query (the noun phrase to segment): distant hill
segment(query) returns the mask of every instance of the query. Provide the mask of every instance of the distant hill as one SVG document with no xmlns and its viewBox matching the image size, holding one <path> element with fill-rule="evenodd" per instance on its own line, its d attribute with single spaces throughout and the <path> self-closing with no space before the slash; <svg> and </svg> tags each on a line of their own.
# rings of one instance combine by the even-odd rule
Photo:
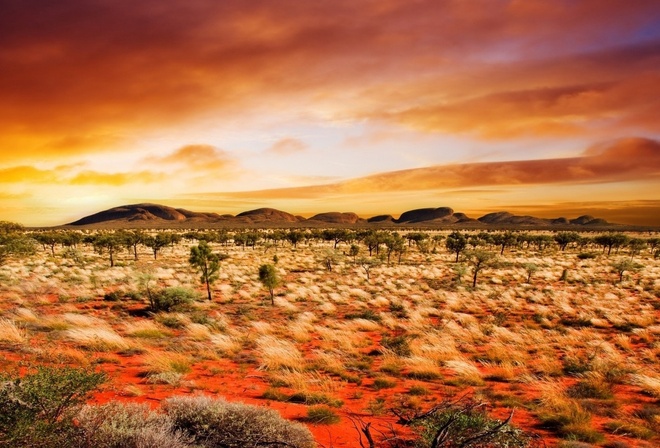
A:
<svg viewBox="0 0 660 448">
<path fill-rule="evenodd" d="M 261 208 L 240 213 L 235 217 L 239 219 L 242 218 L 252 223 L 271 222 L 289 222 L 293 223 L 305 220 L 305 218 L 293 215 L 289 213 L 270 208 Z"/>
<path fill-rule="evenodd" d="M 195 212 L 184 209 L 149 203 L 141 203 L 116 207 L 87 216 L 66 225 L 68 226 L 111 227 L 178 227 L 277 226 L 354 226 L 403 226 L 418 225 L 426 227 L 441 226 L 490 227 L 567 228 L 596 227 L 604 227 L 616 225 L 589 215 L 584 215 L 574 219 L 568 219 L 563 217 L 550 219 L 516 215 L 505 211 L 490 213 L 475 219 L 446 207 L 413 209 L 402 213 L 398 219 L 389 214 L 380 215 L 365 219 L 352 212 L 332 212 L 320 213 L 307 219 L 287 212 L 271 208 L 260 208 L 243 212 L 237 215 Z"/>
</svg>

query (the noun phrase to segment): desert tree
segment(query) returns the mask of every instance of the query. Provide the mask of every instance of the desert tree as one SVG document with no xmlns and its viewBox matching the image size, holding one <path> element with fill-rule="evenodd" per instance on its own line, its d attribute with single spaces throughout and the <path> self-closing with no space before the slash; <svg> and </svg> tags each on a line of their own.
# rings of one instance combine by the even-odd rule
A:
<svg viewBox="0 0 660 448">
<path fill-rule="evenodd" d="M 302 232 L 298 230 L 290 230 L 285 234 L 285 239 L 289 241 L 292 244 L 293 248 L 296 248 L 298 243 L 302 240 L 303 240 L 304 236 Z"/>
<path fill-rule="evenodd" d="M 491 252 L 483 250 L 472 250 L 465 253 L 466 262 L 471 266 L 473 274 L 473 279 L 472 288 L 476 287 L 478 275 L 481 271 L 493 265 L 495 255 Z"/>
<path fill-rule="evenodd" d="M 149 235 L 144 237 L 143 244 L 152 249 L 155 261 L 159 255 L 158 254 L 164 247 L 168 246 L 171 242 L 170 234 L 166 232 L 161 232 L 153 236 Z"/>
<path fill-rule="evenodd" d="M 395 233 L 391 233 L 385 241 L 387 261 L 387 265 L 390 266 L 391 255 L 396 252 L 399 256 L 399 262 L 402 255 L 406 248 L 404 238 L 400 236 L 397 232 L 393 232 Z"/>
<path fill-rule="evenodd" d="M 408 240 L 408 246 L 411 247 L 413 242 L 414 242 L 416 246 L 419 246 L 420 242 L 423 242 L 428 240 L 429 239 L 429 235 L 423 232 L 411 232 L 406 235 L 406 239 Z"/>
<path fill-rule="evenodd" d="M 337 251 L 330 249 L 326 249 L 320 257 L 320 261 L 327 271 L 332 272 L 335 264 L 337 264 L 340 260 L 340 255 Z"/>
<path fill-rule="evenodd" d="M 594 238 L 594 242 L 598 245 L 602 246 L 604 252 L 606 248 L 608 257 L 613 249 L 618 253 L 619 248 L 627 244 L 630 238 L 626 235 L 621 233 L 608 233 L 606 234 L 599 235 Z"/>
<path fill-rule="evenodd" d="M 498 233 L 493 237 L 494 243 L 501 248 L 500 255 L 503 255 L 506 248 L 508 247 L 512 247 L 516 245 L 518 241 L 517 235 L 511 231 L 505 231 L 507 232 Z"/>
<path fill-rule="evenodd" d="M 214 253 L 206 241 L 202 241 L 196 246 L 192 246 L 190 252 L 189 263 L 200 272 L 200 282 L 206 285 L 208 300 L 212 301 L 211 284 L 219 278 L 219 274 L 220 262 L 228 257 L 226 254 Z"/>
<path fill-rule="evenodd" d="M 33 254 L 35 251 L 35 240 L 32 238 L 25 235 L 23 228 L 20 224 L 6 221 L 0 221 L 0 265 L 4 264 L 10 256 L 25 256 Z"/>
<path fill-rule="evenodd" d="M 466 249 L 467 245 L 467 237 L 458 231 L 454 231 L 448 235 L 445 243 L 447 250 L 451 252 L 456 254 L 455 262 L 459 261 L 460 254 Z"/>
<path fill-rule="evenodd" d="M 536 264 L 532 263 L 526 263 L 522 265 L 525 270 L 527 275 L 527 278 L 526 283 L 531 283 L 531 279 L 533 274 L 538 270 L 538 266 Z"/>
<path fill-rule="evenodd" d="M 431 238 L 432 242 L 434 251 L 435 250 L 438 244 L 442 243 L 443 240 L 444 242 L 445 237 L 444 235 L 438 234 L 439 235 L 435 235 Z"/>
<path fill-rule="evenodd" d="M 49 246 L 52 256 L 55 256 L 55 246 L 58 244 L 64 244 L 64 235 L 58 232 L 54 231 L 47 231 L 43 232 L 40 232 L 33 235 L 33 238 L 45 248 Z"/>
<path fill-rule="evenodd" d="M 271 300 L 271 304 L 274 305 L 274 289 L 280 284 L 280 279 L 276 268 L 271 264 L 264 264 L 259 267 L 258 275 L 260 281 L 264 287 L 268 289 L 270 296 Z"/>
<path fill-rule="evenodd" d="M 640 238 L 631 238 L 628 244 L 629 252 L 630 250 L 631 260 L 638 254 L 642 251 L 647 248 L 647 240 Z"/>
<path fill-rule="evenodd" d="M 349 241 L 351 238 L 351 232 L 346 229 L 341 229 L 337 228 L 335 229 L 327 229 L 323 230 L 322 235 L 323 240 L 333 242 L 334 244 L 333 248 L 336 250 L 339 243 Z"/>
<path fill-rule="evenodd" d="M 558 245 L 561 251 L 565 251 L 568 246 L 573 243 L 577 243 L 580 239 L 580 235 L 576 232 L 559 232 L 554 235 L 554 240 Z"/>
<path fill-rule="evenodd" d="M 376 231 L 370 230 L 364 236 L 362 240 L 366 246 L 369 252 L 369 256 L 372 257 L 374 250 L 377 256 L 380 249 L 380 245 L 384 243 L 387 235 L 383 232 Z"/>
<path fill-rule="evenodd" d="M 368 257 L 361 257 L 356 261 L 364 271 L 366 275 L 368 283 L 370 281 L 370 277 L 372 269 L 380 265 L 381 263 L 380 259 L 376 258 Z"/>
<path fill-rule="evenodd" d="M 145 233 L 139 230 L 133 230 L 131 231 L 123 231 L 119 233 L 119 237 L 122 239 L 123 245 L 133 253 L 135 261 L 138 261 L 138 254 L 137 247 L 144 242 L 146 237 Z"/>
<path fill-rule="evenodd" d="M 351 244 L 348 255 L 352 257 L 355 264 L 357 255 L 359 255 L 360 251 L 360 247 L 359 246 L 355 244 Z"/>
<path fill-rule="evenodd" d="M 623 282 L 623 279 L 626 272 L 637 272 L 642 269 L 643 265 L 637 263 L 630 259 L 621 259 L 612 263 L 611 266 L 615 271 L 619 277 L 619 283 Z"/>
<path fill-rule="evenodd" d="M 110 267 L 114 267 L 114 255 L 122 246 L 122 242 L 118 236 L 114 234 L 110 233 L 100 233 L 95 235 L 92 241 L 92 244 L 97 253 L 102 254 L 106 252 L 108 253 L 110 263 Z"/>
</svg>

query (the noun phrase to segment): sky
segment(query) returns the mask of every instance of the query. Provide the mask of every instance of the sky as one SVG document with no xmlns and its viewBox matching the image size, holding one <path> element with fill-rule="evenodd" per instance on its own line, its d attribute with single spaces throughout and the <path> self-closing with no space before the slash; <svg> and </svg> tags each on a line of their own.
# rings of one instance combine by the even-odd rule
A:
<svg viewBox="0 0 660 448">
<path fill-rule="evenodd" d="M 265 206 L 305 216 L 328 211 L 355 212 L 364 217 L 387 213 L 396 216 L 409 209 L 447 206 L 473 217 L 500 210 L 543 217 L 592 215 L 621 223 L 660 226 L 660 2 L 654 0 L 144 0 L 3 0 L 0 18 L 0 219 L 35 227 L 62 224 L 113 206 L 150 202 L 195 210 L 234 214 Z"/>
</svg>

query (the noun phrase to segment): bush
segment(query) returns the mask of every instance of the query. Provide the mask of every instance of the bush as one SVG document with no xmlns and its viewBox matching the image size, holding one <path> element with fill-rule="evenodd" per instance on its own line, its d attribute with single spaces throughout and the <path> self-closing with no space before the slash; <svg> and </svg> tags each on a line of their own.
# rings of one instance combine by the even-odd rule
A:
<svg viewBox="0 0 660 448">
<path fill-rule="evenodd" d="M 157 312 L 160 311 L 168 312 L 177 309 L 183 308 L 191 304 L 198 298 L 198 294 L 196 292 L 186 288 L 180 287 L 170 287 L 155 291 L 150 294 L 150 306 L 152 310 Z"/>
<path fill-rule="evenodd" d="M 521 430 L 513 427 L 509 423 L 490 418 L 480 403 L 472 402 L 462 403 L 447 404 L 438 408 L 433 412 L 411 422 L 421 433 L 421 439 L 418 444 L 419 447 L 444 446 L 458 446 L 468 448 L 496 447 L 521 448 L 532 446 L 533 438 Z"/>
<path fill-rule="evenodd" d="M 383 336 L 381 340 L 381 345 L 386 349 L 390 350 L 394 353 L 399 356 L 410 356 L 411 350 L 409 343 L 409 337 L 405 335 L 392 336 L 394 337 Z"/>
<path fill-rule="evenodd" d="M 307 416 L 305 420 L 311 423 L 318 424 L 334 424 L 340 422 L 340 417 L 331 409 L 327 407 L 323 406 L 316 406 L 308 409 Z"/>
<path fill-rule="evenodd" d="M 315 448 L 315 441 L 307 428 L 300 424 L 284 420 L 276 411 L 247 405 L 227 402 L 223 400 L 216 400 L 206 397 L 175 397 L 167 399 L 163 404 L 163 409 L 173 422 L 174 428 L 192 438 L 199 447 L 214 447 L 243 448 L 261 447 L 278 442 L 285 442 L 290 446 L 298 448 Z"/>
<path fill-rule="evenodd" d="M 183 435 L 180 431 L 176 431 L 170 418 L 163 414 L 151 411 L 147 404 L 127 404 L 116 402 L 111 402 L 101 406 L 86 406 L 81 409 L 76 418 L 79 431 L 85 446 L 97 448 L 159 448 L 163 447 L 174 448 L 185 448 L 190 446 L 191 440 Z"/>
<path fill-rule="evenodd" d="M 390 380 L 386 378 L 379 377 L 374 380 L 374 382 L 373 386 L 375 390 L 379 390 L 384 389 L 396 387 L 396 382 L 392 380 Z"/>
<path fill-rule="evenodd" d="M 84 369 L 67 367 L 59 368 L 39 367 L 21 378 L 0 378 L 0 445 L 29 447 L 33 446 L 46 447 L 70 446 L 69 440 L 74 428 L 72 417 L 76 407 L 83 404 L 91 392 L 105 381 L 105 374 Z"/>
<path fill-rule="evenodd" d="M 591 399 L 609 399 L 613 397 L 613 393 L 610 385 L 603 381 L 589 379 L 585 380 L 582 380 L 567 388 L 567 395 L 572 398 Z"/>
</svg>

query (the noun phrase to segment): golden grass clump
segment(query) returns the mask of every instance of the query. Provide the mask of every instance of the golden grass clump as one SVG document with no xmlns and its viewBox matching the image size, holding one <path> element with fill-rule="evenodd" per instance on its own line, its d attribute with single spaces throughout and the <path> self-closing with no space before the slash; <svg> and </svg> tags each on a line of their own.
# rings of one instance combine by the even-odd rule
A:
<svg viewBox="0 0 660 448">
<path fill-rule="evenodd" d="M 90 350 L 101 351 L 126 350 L 132 346 L 129 342 L 110 328 L 102 327 L 90 327 L 86 328 L 75 328 L 64 331 L 64 337 L 82 347 Z"/>
<path fill-rule="evenodd" d="M 0 319 L 0 342 L 17 343 L 23 343 L 27 341 L 27 331 L 17 325 L 14 321 L 8 319 Z"/>
<path fill-rule="evenodd" d="M 145 372 L 148 376 L 167 374 L 177 374 L 184 375 L 188 373 L 192 370 L 192 363 L 190 357 L 184 354 L 175 352 L 150 352 L 144 357 L 143 362 L 145 368 Z"/>
<path fill-rule="evenodd" d="M 291 369 L 302 369 L 305 365 L 305 361 L 302 354 L 292 342 L 272 336 L 268 335 L 259 337 L 256 342 L 257 346 L 256 352 L 261 359 L 261 369 L 274 370 L 286 368 Z"/>
</svg>

